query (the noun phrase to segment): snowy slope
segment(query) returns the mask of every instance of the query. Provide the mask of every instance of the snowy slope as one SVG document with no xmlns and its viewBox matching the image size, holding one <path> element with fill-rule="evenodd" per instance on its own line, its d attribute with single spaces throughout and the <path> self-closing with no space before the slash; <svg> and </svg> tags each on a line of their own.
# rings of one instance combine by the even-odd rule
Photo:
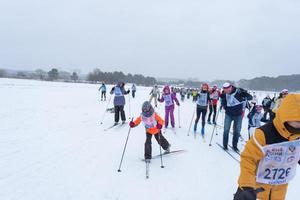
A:
<svg viewBox="0 0 300 200">
<path fill-rule="evenodd" d="M 145 165 L 142 161 L 145 136 L 145 132 L 142 126 L 132 129 L 129 138 L 128 147 L 125 155 L 121 173 L 117 172 L 123 148 L 129 127 L 125 125 L 121 127 L 116 127 L 108 131 L 102 131 L 113 123 L 113 114 L 107 113 L 101 126 L 100 123 L 102 115 L 107 103 L 99 101 L 98 85 L 44 82 L 28 80 L 0 79 L 0 92 L 1 96 L 0 113 L 0 199 L 9 200 L 60 200 L 64 199 L 81 200 L 120 200 L 147 199 L 167 200 L 218 199 L 232 199 L 237 186 L 237 180 L 239 173 L 239 165 L 214 143 L 217 141 L 222 143 L 222 130 L 217 129 L 219 134 L 213 140 L 212 147 L 208 147 L 212 127 L 207 125 L 206 130 L 206 144 L 201 140 L 198 132 L 198 136 L 195 140 L 193 135 L 186 136 L 195 106 L 190 100 L 181 104 L 181 128 L 176 128 L 176 136 L 171 130 L 167 130 L 165 136 L 172 145 L 172 149 L 187 149 L 186 153 L 164 157 L 165 168 L 160 168 L 160 159 L 152 160 L 150 167 L 150 179 L 145 180 Z M 135 117 L 139 115 L 142 102 L 148 99 L 150 88 L 138 87 L 136 98 L 130 100 L 130 107 L 131 115 Z M 297 189 L 300 185 L 300 178 L 298 174 L 290 186 L 287 199 L 291 200 L 298 199 Z M 153 137 L 152 143 L 153 155 L 159 154 L 159 147 Z M 157 112 L 164 116 L 164 105 L 160 103 Z M 243 137 L 247 139 L 246 122 L 243 123 Z M 129 118 L 129 99 L 127 95 L 126 114 Z M 219 117 L 219 124 L 222 124 L 222 113 Z M 265 96 L 261 91 L 260 100 Z M 178 123 L 177 109 L 175 115 Z M 112 103 L 108 106 L 112 108 Z"/>
</svg>

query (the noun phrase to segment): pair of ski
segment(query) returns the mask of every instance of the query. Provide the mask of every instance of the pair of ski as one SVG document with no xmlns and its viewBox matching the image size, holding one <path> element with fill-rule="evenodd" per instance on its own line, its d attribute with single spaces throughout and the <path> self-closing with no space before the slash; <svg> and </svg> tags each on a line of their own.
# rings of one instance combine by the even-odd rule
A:
<svg viewBox="0 0 300 200">
<path fill-rule="evenodd" d="M 104 131 L 107 131 L 115 127 L 119 126 L 120 127 L 126 124 L 122 122 L 123 123 L 120 123 L 114 124 L 104 129 Z"/>
<path fill-rule="evenodd" d="M 235 150 L 234 149 L 232 146 L 228 145 L 230 149 L 224 149 L 224 148 L 221 144 L 217 143 L 216 144 L 224 151 L 233 159 L 237 162 L 240 163 L 240 152 Z M 238 158 L 235 156 L 233 155 L 237 155 L 238 157 Z"/>
<path fill-rule="evenodd" d="M 164 157 L 168 155 L 172 155 L 172 154 L 174 155 L 179 154 L 187 151 L 185 150 L 176 150 L 168 152 L 161 154 L 163 155 L 157 154 L 159 155 L 152 156 L 152 159 L 157 159 L 161 157 L 162 156 Z M 146 159 L 148 160 L 142 159 L 142 161 L 144 161 L 146 165 L 146 179 L 149 179 L 150 175 L 150 160 Z"/>
</svg>

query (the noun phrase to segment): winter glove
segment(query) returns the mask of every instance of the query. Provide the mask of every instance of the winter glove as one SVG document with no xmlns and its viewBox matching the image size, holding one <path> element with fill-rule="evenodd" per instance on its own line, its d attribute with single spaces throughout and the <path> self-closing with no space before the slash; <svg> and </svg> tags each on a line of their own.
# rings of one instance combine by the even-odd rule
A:
<svg viewBox="0 0 300 200">
<path fill-rule="evenodd" d="M 156 128 L 158 129 L 162 129 L 162 125 L 158 123 L 157 122 Z"/>
<path fill-rule="evenodd" d="M 177 106 L 180 106 L 180 103 L 178 101 Z"/>
<path fill-rule="evenodd" d="M 249 187 L 246 187 L 240 188 L 240 186 L 234 196 L 234 200 L 256 200 L 257 195 L 256 194 L 253 188 Z"/>
<path fill-rule="evenodd" d="M 127 94 L 131 93 L 130 92 L 129 88 L 127 91 Z"/>
<path fill-rule="evenodd" d="M 130 121 L 129 125 L 131 128 L 135 127 L 135 123 L 132 121 Z"/>
<path fill-rule="evenodd" d="M 259 188 L 255 190 L 251 187 L 243 187 L 241 188 L 239 187 L 235 195 L 234 196 L 234 200 L 256 200 L 257 196 L 257 193 L 265 191 L 264 190 L 263 188 Z"/>
</svg>

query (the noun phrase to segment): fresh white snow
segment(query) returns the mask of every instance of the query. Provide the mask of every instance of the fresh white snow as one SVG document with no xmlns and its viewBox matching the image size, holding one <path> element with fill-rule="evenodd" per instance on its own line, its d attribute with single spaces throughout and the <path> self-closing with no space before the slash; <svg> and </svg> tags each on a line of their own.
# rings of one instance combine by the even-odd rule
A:
<svg viewBox="0 0 300 200">
<path fill-rule="evenodd" d="M 113 124 L 113 114 L 106 113 L 102 126 L 100 122 L 107 103 L 100 101 L 98 89 L 99 85 L 70 83 L 47 82 L 28 80 L 6 79 L 0 79 L 0 93 L 1 97 L 0 106 L 0 199 L 7 200 L 130 200 L 138 199 L 156 200 L 233 199 L 233 195 L 236 190 L 239 173 L 239 164 L 216 145 L 216 141 L 222 144 L 222 130 L 217 128 L 218 134 L 213 140 L 212 147 L 208 146 L 213 126 L 206 125 L 206 144 L 202 141 L 198 130 L 198 136 L 195 141 L 192 131 L 186 136 L 195 106 L 190 99 L 181 103 L 181 128 L 178 128 L 178 110 L 175 111 L 176 125 L 176 135 L 170 130 L 166 130 L 165 137 L 172 145 L 172 150 L 183 149 L 188 151 L 181 154 L 168 156 L 163 159 L 165 168 L 160 168 L 160 159 L 153 159 L 150 165 L 150 179 L 145 179 L 145 163 L 141 161 L 144 151 L 145 130 L 142 125 L 131 130 L 121 173 L 117 172 L 127 134 L 129 129 L 128 124 L 105 131 L 103 130 Z M 130 98 L 130 106 L 131 116 L 138 117 L 143 101 L 148 100 L 151 88 L 143 87 L 138 87 L 135 99 Z M 286 200 L 297 200 L 300 183 L 299 172 L 295 179 L 291 182 Z M 153 137 L 152 142 L 153 155 L 159 154 L 159 147 Z M 247 139 L 247 119 L 244 118 L 242 136 Z M 164 118 L 164 104 L 159 104 L 158 113 Z M 129 99 L 127 95 L 126 116 L 129 117 Z M 264 92 L 257 93 L 260 102 L 265 97 Z M 222 125 L 222 113 L 218 121 Z M 108 107 L 113 107 L 111 102 Z M 132 86 L 126 85 L 127 89 Z"/>
</svg>

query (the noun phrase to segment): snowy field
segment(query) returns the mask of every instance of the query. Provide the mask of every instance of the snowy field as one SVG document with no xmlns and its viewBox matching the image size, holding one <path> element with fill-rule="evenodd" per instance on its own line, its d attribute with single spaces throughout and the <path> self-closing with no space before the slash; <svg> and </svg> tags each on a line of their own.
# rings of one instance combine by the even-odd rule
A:
<svg viewBox="0 0 300 200">
<path fill-rule="evenodd" d="M 170 129 L 166 130 L 165 137 L 172 145 L 172 150 L 185 149 L 185 153 L 164 157 L 163 161 L 165 168 L 160 168 L 160 159 L 153 159 L 150 166 L 150 179 L 145 179 L 145 163 L 141 161 L 143 157 L 145 134 L 144 128 L 140 126 L 131 130 L 127 150 L 125 155 L 121 173 L 117 172 L 123 148 L 129 128 L 128 124 L 105 131 L 113 122 L 113 114 L 107 113 L 101 126 L 100 121 L 108 101 L 101 102 L 99 96 L 98 85 L 46 82 L 28 80 L 0 79 L 0 93 L 1 97 L 0 110 L 0 200 L 140 200 L 193 200 L 197 199 L 218 200 L 228 200 L 233 199 L 233 194 L 236 190 L 239 173 L 239 164 L 217 146 L 216 142 L 222 143 L 222 130 L 217 128 L 218 135 L 213 139 L 212 146 L 208 146 L 213 126 L 206 125 L 206 142 L 202 142 L 199 132 L 195 140 L 192 133 L 187 136 L 189 126 L 195 106 L 190 100 L 181 103 L 181 128 L 178 128 L 178 109 L 175 113 L 176 121 L 176 134 Z M 139 115 L 142 102 L 148 99 L 151 88 L 139 87 L 135 99 L 130 98 L 130 114 L 135 117 Z M 289 187 L 287 200 L 299 199 L 300 178 L 298 174 Z M 153 155 L 159 154 L 159 147 L 153 137 L 152 142 Z M 247 138 L 247 124 L 244 118 L 242 137 Z M 157 112 L 164 116 L 164 105 L 160 103 Z M 264 93 L 258 91 L 259 103 L 265 97 Z M 127 95 L 126 116 L 129 117 L 129 99 Z M 219 114 L 218 124 L 222 125 L 223 114 Z M 239 148 L 243 148 L 244 142 L 240 141 Z"/>
</svg>

